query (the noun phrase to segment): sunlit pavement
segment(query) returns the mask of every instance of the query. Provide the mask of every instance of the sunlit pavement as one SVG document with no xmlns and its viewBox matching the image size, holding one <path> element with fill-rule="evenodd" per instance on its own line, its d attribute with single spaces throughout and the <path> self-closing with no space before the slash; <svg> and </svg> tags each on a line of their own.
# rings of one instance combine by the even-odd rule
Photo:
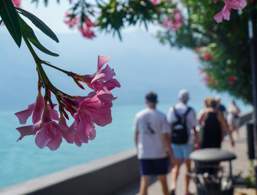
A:
<svg viewBox="0 0 257 195">
<path fill-rule="evenodd" d="M 246 128 L 244 127 L 240 129 L 240 135 L 239 137 L 235 135 L 234 135 L 236 142 L 236 144 L 234 148 L 231 147 L 229 142 L 226 138 L 223 145 L 223 148 L 235 153 L 237 155 L 237 159 L 233 162 L 233 174 L 237 176 L 240 172 L 242 175 L 246 175 L 248 172 L 249 166 L 249 162 L 247 159 L 246 138 Z M 183 176 L 185 173 L 185 169 L 183 165 L 181 168 L 181 173 L 179 177 L 178 185 L 177 190 L 177 195 L 184 195 L 184 185 Z M 130 186 L 129 186 L 121 192 L 116 195 L 133 195 L 137 194 L 138 190 L 138 184 L 134 184 Z M 149 187 L 149 195 L 161 195 L 161 188 L 159 183 L 157 182 L 153 182 Z M 195 192 L 195 187 L 192 181 L 191 180 L 190 187 L 191 192 Z M 169 177 L 169 184 L 171 183 L 170 178 L 170 174 Z"/>
</svg>

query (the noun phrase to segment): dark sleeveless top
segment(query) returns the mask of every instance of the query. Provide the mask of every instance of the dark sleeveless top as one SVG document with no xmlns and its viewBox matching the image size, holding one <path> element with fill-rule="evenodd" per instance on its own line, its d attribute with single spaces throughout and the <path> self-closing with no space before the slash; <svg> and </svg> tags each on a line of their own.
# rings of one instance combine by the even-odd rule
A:
<svg viewBox="0 0 257 195">
<path fill-rule="evenodd" d="M 201 148 L 219 148 L 221 147 L 222 135 L 222 129 L 220 121 L 218 119 L 218 114 L 214 112 L 209 112 L 206 117 L 204 125 L 201 130 Z"/>
</svg>

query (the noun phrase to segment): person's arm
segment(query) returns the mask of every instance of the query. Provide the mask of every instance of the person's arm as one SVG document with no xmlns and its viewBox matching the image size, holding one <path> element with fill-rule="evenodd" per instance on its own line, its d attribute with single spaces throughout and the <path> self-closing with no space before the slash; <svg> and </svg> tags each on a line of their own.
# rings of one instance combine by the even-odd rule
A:
<svg viewBox="0 0 257 195">
<path fill-rule="evenodd" d="M 196 149 L 199 148 L 200 142 L 200 138 L 199 133 L 196 128 L 198 123 L 196 113 L 192 108 L 190 119 L 189 117 L 190 121 L 189 121 L 190 123 L 193 131 L 194 139 L 194 146 Z"/>
<path fill-rule="evenodd" d="M 171 134 L 172 132 L 170 122 L 172 122 L 172 110 L 170 110 L 167 115 L 167 116 L 166 120 L 165 118 L 163 122 L 162 133 L 162 139 L 164 144 L 165 150 L 167 154 L 171 164 L 171 166 L 173 166 L 174 158 L 172 149 L 171 144 Z"/>
<path fill-rule="evenodd" d="M 232 131 L 229 126 L 227 121 L 224 116 L 223 113 L 219 112 L 218 113 L 218 118 L 221 124 L 222 132 L 223 130 L 223 135 L 227 134 L 228 135 L 232 146 L 234 147 L 234 140 L 232 135 Z"/>
<path fill-rule="evenodd" d="M 193 127 L 194 139 L 194 149 L 199 149 L 200 147 L 200 135 L 198 131 L 197 132 L 196 127 Z"/>
<path fill-rule="evenodd" d="M 171 146 L 171 138 L 170 133 L 163 133 L 162 135 L 162 139 L 164 144 L 165 150 L 171 163 L 172 165 L 174 160 L 173 152 Z"/>
<path fill-rule="evenodd" d="M 198 123 L 201 127 L 203 125 L 206 115 L 206 113 L 203 109 L 199 114 L 198 121 Z"/>
<path fill-rule="evenodd" d="M 136 147 L 138 143 L 138 134 L 139 134 L 137 130 L 135 130 L 134 135 L 134 141 Z"/>
<path fill-rule="evenodd" d="M 138 122 L 138 118 L 136 117 L 134 121 L 134 143 L 137 148 L 139 133 Z"/>
</svg>

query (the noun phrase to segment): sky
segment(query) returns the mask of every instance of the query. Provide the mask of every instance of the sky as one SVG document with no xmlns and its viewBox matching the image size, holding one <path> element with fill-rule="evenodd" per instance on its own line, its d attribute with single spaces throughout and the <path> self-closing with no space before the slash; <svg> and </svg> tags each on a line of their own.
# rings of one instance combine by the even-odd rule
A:
<svg viewBox="0 0 257 195">
<path fill-rule="evenodd" d="M 37 7 L 30 4 L 30 0 L 23 0 L 22 8 L 27 9 L 39 17 L 49 25 L 57 34 L 60 40 L 58 44 L 54 42 L 38 31 L 36 33 L 43 44 L 50 49 L 60 54 L 60 57 L 56 58 L 46 56 L 38 52 L 43 59 L 49 61 L 53 64 L 75 72 L 83 74 L 93 73 L 96 69 L 96 65 L 97 55 L 106 55 L 111 57 L 110 65 L 115 69 L 118 79 L 121 83 L 122 87 L 114 92 L 118 97 L 117 104 L 136 104 L 143 103 L 144 94 L 150 90 L 158 92 L 161 102 L 170 103 L 175 103 L 178 91 L 182 88 L 188 89 L 192 95 L 192 102 L 199 105 L 204 97 L 213 94 L 204 84 L 198 70 L 200 64 L 197 55 L 191 51 L 184 49 L 180 50 L 161 45 L 154 35 L 154 28 L 148 32 L 141 28 L 137 27 L 130 28 L 124 31 L 122 41 L 112 35 L 97 33 L 97 37 L 93 40 L 86 40 L 76 31 L 72 31 L 65 26 L 63 22 L 63 17 L 65 10 L 69 7 L 67 3 L 58 5 L 52 1 L 46 9 L 42 4 Z M 34 101 L 36 94 L 36 84 L 37 80 L 34 63 L 27 49 L 22 45 L 21 49 L 18 49 L 4 27 L 0 27 L 0 46 L 1 50 L 0 55 L 0 89 L 2 96 L 0 96 L 0 110 L 9 110 L 22 108 Z M 56 86 L 72 94 L 83 95 L 85 92 L 78 89 L 71 80 L 64 75 L 52 70 L 46 69 L 50 77 Z M 230 98 L 225 96 L 227 102 Z"/>
<path fill-rule="evenodd" d="M 31 0 L 23 0 L 21 5 L 22 7 L 23 8 L 31 12 L 40 18 L 44 21 L 46 21 L 48 26 L 55 32 L 60 33 L 72 33 L 72 31 L 65 26 L 66 25 L 62 22 L 63 20 L 65 11 L 70 7 L 68 1 L 61 1 L 61 3 L 60 4 L 56 3 L 56 0 L 51 0 L 49 1 L 49 5 L 46 8 L 44 5 L 42 0 L 40 2 L 38 6 L 37 7 L 36 3 L 31 3 Z"/>
</svg>

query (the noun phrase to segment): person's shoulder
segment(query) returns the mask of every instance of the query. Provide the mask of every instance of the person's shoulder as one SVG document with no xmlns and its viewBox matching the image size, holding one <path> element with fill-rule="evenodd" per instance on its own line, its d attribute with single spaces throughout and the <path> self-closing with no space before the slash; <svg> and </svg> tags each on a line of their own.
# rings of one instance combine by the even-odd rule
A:
<svg viewBox="0 0 257 195">
<path fill-rule="evenodd" d="M 177 102 L 173 107 L 177 109 L 186 107 L 186 105 L 185 104 L 181 102 Z"/>
<path fill-rule="evenodd" d="M 173 113 L 174 111 L 174 107 L 176 106 L 170 106 L 168 110 L 168 113 Z"/>
<path fill-rule="evenodd" d="M 166 115 L 161 111 L 159 110 L 154 111 L 160 116 L 162 117 L 166 117 Z"/>
<path fill-rule="evenodd" d="M 148 109 L 144 109 L 140 111 L 136 114 L 136 118 L 140 118 L 146 114 L 148 113 Z"/>
</svg>

